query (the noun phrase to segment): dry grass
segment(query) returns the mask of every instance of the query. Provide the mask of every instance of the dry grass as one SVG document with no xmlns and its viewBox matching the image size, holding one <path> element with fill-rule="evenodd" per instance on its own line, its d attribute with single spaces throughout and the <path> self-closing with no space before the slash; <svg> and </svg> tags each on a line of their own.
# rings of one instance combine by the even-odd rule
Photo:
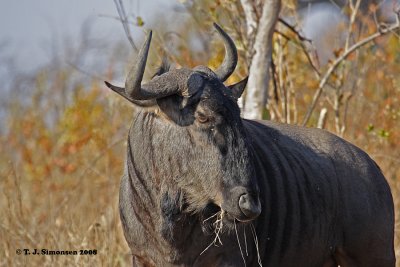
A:
<svg viewBox="0 0 400 267">
<path fill-rule="evenodd" d="M 0 252 L 0 266 L 130 266 L 130 254 L 122 233 L 117 206 L 118 186 L 118 178 L 99 183 L 92 180 L 94 176 L 88 175 L 81 178 L 72 186 L 56 185 L 50 180 L 44 180 L 39 182 L 23 181 L 16 173 L 16 167 L 9 164 L 1 174 L 0 189 L 1 187 L 0 208 L 1 217 L 0 224 L 1 247 Z M 97 255 L 60 255 L 56 256 L 30 255 L 16 255 L 16 249 L 29 249 L 70 250 L 97 250 Z"/>
<path fill-rule="evenodd" d="M 44 114 L 52 111 L 49 104 L 33 104 L 27 109 L 15 108 L 8 123 L 9 131 L 0 137 L 0 266 L 131 266 L 130 251 L 123 236 L 118 209 L 119 182 L 125 156 L 125 138 L 131 111 L 119 102 L 109 101 L 96 86 L 88 91 L 75 90 L 76 98 L 52 124 L 45 124 Z M 96 255 L 16 255 L 16 249 L 77 250 L 97 250 Z M 50 96 L 49 102 L 53 101 Z"/>
<path fill-rule="evenodd" d="M 223 245 L 220 234 L 224 233 L 223 232 L 223 221 L 224 213 L 223 211 L 219 211 L 219 212 L 211 216 L 203 221 L 203 223 L 210 219 L 214 218 L 215 216 L 216 220 L 213 223 L 214 234 L 215 236 L 211 243 L 200 253 L 200 255 L 204 254 L 210 247 L 215 246 L 221 246 Z"/>
</svg>

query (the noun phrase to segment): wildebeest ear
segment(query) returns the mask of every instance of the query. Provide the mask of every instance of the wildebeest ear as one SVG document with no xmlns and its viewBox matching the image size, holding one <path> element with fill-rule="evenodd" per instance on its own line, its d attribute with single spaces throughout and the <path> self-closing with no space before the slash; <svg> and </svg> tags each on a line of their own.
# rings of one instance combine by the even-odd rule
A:
<svg viewBox="0 0 400 267">
<path fill-rule="evenodd" d="M 241 96 L 247 84 L 248 78 L 247 76 L 246 78 L 239 82 L 235 84 L 227 86 L 232 91 L 232 95 L 237 99 Z"/>
<path fill-rule="evenodd" d="M 156 106 L 157 104 L 155 100 L 135 100 L 130 98 L 126 93 L 124 88 L 113 85 L 110 83 L 106 81 L 105 82 L 106 86 L 126 99 L 132 103 L 138 106 L 143 107 L 147 107 Z"/>
</svg>

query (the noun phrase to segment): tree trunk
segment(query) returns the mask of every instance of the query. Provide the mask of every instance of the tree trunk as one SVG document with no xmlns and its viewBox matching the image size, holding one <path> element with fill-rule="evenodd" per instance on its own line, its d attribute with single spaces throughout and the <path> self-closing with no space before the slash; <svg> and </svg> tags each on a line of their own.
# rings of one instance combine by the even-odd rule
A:
<svg viewBox="0 0 400 267">
<path fill-rule="evenodd" d="M 268 99 L 268 91 L 270 76 L 270 69 L 272 49 L 272 38 L 277 20 L 278 20 L 281 4 L 281 0 L 265 0 L 264 3 L 261 17 L 258 23 L 257 35 L 256 33 L 253 49 L 254 53 L 252 59 L 249 70 L 249 77 L 243 109 L 243 117 L 249 119 L 261 119 L 265 107 Z M 242 1 L 242 5 L 246 5 L 250 1 Z M 244 11 L 250 7 L 243 7 Z"/>
<path fill-rule="evenodd" d="M 253 44 L 255 37 L 256 32 L 258 23 L 258 17 L 257 19 L 256 8 L 257 8 L 255 5 L 254 0 L 241 0 L 241 4 L 245 15 L 246 25 L 246 29 L 247 41 L 246 45 L 247 49 L 246 54 L 246 59 L 250 62 L 252 58 L 253 54 Z"/>
</svg>

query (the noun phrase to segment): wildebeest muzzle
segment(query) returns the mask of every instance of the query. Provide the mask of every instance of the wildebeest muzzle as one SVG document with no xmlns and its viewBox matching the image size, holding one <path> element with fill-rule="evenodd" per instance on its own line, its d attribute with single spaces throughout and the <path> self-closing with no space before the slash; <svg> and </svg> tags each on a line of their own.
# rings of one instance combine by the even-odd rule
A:
<svg viewBox="0 0 400 267">
<path fill-rule="evenodd" d="M 260 215 L 261 211 L 261 205 L 259 197 L 257 192 L 253 190 L 250 190 L 245 187 L 241 186 L 237 186 L 232 188 L 229 192 L 229 194 L 223 204 L 221 208 L 231 216 L 235 219 L 241 222 L 246 222 L 251 221 L 255 219 Z"/>
</svg>

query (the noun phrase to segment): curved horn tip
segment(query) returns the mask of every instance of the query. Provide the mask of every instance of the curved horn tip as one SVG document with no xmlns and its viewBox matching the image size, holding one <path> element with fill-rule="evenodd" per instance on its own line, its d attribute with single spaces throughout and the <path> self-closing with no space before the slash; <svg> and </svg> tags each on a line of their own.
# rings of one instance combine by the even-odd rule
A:
<svg viewBox="0 0 400 267">
<path fill-rule="evenodd" d="M 107 87 L 115 92 L 120 93 L 118 94 L 123 94 L 125 92 L 125 88 L 119 87 L 112 84 L 106 81 L 104 81 L 104 82 Z"/>
<path fill-rule="evenodd" d="M 221 35 L 224 39 L 228 39 L 232 40 L 231 39 L 227 33 L 222 29 L 222 27 L 217 24 L 218 23 L 213 22 L 213 25 L 215 29 L 216 29 L 220 36 Z"/>
<path fill-rule="evenodd" d="M 145 38 L 145 40 L 142 46 L 142 47 L 139 52 L 140 54 L 144 50 L 148 50 L 146 49 L 150 47 L 150 45 L 152 37 L 152 30 L 150 30 L 150 31 L 146 33 Z"/>
<path fill-rule="evenodd" d="M 109 88 L 111 89 L 113 86 L 112 84 L 106 81 L 104 81 L 105 85 Z"/>
<path fill-rule="evenodd" d="M 217 23 L 213 22 L 213 27 L 219 32 L 224 32 L 221 27 L 221 25 L 220 27 Z"/>
<path fill-rule="evenodd" d="M 125 82 L 125 91 L 128 96 L 133 99 L 140 100 L 145 100 L 152 97 L 148 95 L 147 96 L 143 95 L 141 91 L 141 83 L 144 73 L 145 69 L 151 42 L 152 36 L 152 31 L 150 30 L 147 34 L 146 39 L 138 53 L 137 57 L 136 64 L 132 66 L 131 70 L 129 72 Z"/>
<path fill-rule="evenodd" d="M 215 72 L 215 73 L 219 79 L 223 82 L 233 73 L 236 67 L 238 59 L 238 56 L 236 47 L 233 41 L 230 37 L 218 24 L 214 22 L 213 25 L 217 31 L 218 33 L 222 38 L 224 42 L 225 48 L 225 55 L 224 59 L 222 63 Z"/>
<path fill-rule="evenodd" d="M 146 42 L 147 40 L 152 38 L 152 30 L 148 30 L 150 31 L 146 34 Z"/>
</svg>

